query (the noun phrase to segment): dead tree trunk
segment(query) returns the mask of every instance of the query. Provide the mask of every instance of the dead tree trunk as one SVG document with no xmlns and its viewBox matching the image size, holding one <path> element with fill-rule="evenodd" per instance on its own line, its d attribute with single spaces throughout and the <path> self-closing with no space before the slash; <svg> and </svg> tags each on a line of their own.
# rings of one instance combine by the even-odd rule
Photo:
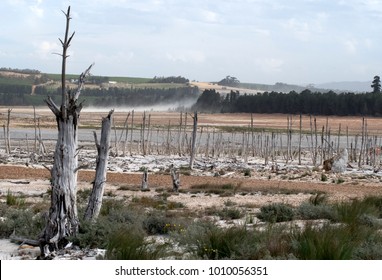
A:
<svg viewBox="0 0 382 280">
<path fill-rule="evenodd" d="M 36 115 L 36 111 L 35 106 L 33 106 L 34 112 L 34 129 L 35 133 L 34 144 L 34 154 L 37 154 L 37 128 Z"/>
<path fill-rule="evenodd" d="M 177 173 L 174 166 L 172 165 L 170 168 L 170 173 L 172 180 L 173 186 L 173 190 L 174 192 L 178 192 L 179 190 L 180 184 L 179 173 Z"/>
<path fill-rule="evenodd" d="M 149 191 L 148 182 L 148 171 L 146 167 L 143 172 L 142 181 L 141 190 L 142 192 Z"/>
<path fill-rule="evenodd" d="M 192 139 L 191 143 L 190 160 L 190 169 L 193 169 L 194 162 L 195 158 L 196 148 L 196 142 L 197 126 L 198 120 L 197 111 L 194 112 L 193 121 L 193 126 Z"/>
<path fill-rule="evenodd" d="M 97 150 L 96 169 L 95 178 L 92 190 L 84 217 L 85 220 L 94 221 L 97 219 L 102 205 L 102 200 L 104 191 L 104 187 L 106 180 L 107 166 L 108 162 L 109 150 L 111 138 L 110 134 L 111 134 L 112 115 L 114 111 L 112 109 L 106 118 L 103 118 L 102 122 L 101 135 L 101 139 L 98 143 L 96 131 L 94 134 L 95 142 Z"/>
<path fill-rule="evenodd" d="M 300 114 L 299 131 L 299 136 L 298 153 L 298 165 L 301 165 L 301 151 L 302 135 L 302 114 Z"/>
<path fill-rule="evenodd" d="M 76 202 L 78 161 L 78 152 L 77 148 L 79 115 L 82 108 L 82 103 L 77 104 L 78 99 L 84 83 L 85 78 L 89 73 L 92 65 L 80 75 L 77 89 L 71 91 L 66 88 L 65 81 L 67 50 L 74 35 L 74 32 L 69 38 L 70 6 L 65 14 L 66 18 L 66 26 L 65 37 L 63 41 L 60 39 L 63 48 L 62 59 L 62 100 L 61 107 L 58 107 L 50 97 L 45 101 L 55 116 L 58 127 L 58 136 L 54 156 L 54 162 L 51 171 L 51 204 L 45 228 L 42 233 L 39 240 L 42 258 L 46 257 L 49 251 L 54 251 L 66 245 L 68 237 L 75 235 L 78 230 L 78 218 Z"/>
<path fill-rule="evenodd" d="M 8 109 L 7 117 L 6 134 L 6 151 L 9 155 L 11 153 L 10 136 L 10 117 L 12 109 Z"/>
</svg>

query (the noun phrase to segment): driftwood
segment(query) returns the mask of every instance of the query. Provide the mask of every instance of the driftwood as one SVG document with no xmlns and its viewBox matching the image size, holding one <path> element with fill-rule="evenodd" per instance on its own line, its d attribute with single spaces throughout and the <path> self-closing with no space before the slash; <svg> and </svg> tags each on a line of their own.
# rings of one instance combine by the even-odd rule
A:
<svg viewBox="0 0 382 280">
<path fill-rule="evenodd" d="M 11 242 L 17 243 L 24 244 L 37 247 L 38 245 L 39 247 L 40 243 L 38 240 L 29 239 L 17 236 L 16 236 L 14 232 L 13 232 L 9 238 Z"/>
</svg>

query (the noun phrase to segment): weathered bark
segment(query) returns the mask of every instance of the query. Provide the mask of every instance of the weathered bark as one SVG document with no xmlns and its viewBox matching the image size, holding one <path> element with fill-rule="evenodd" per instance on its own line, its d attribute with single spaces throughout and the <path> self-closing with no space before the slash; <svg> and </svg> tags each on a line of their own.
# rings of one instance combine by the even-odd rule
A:
<svg viewBox="0 0 382 280">
<path fill-rule="evenodd" d="M 89 74 L 92 65 L 80 75 L 77 89 L 72 92 L 66 89 L 65 83 L 66 55 L 70 42 L 73 37 L 74 33 L 68 38 L 70 15 L 70 6 L 65 14 L 66 18 L 66 28 L 64 41 L 60 40 L 63 48 L 62 59 L 62 100 L 61 107 L 58 107 L 50 97 L 45 101 L 55 116 L 58 127 L 58 136 L 54 156 L 54 162 L 51 171 L 51 205 L 49 211 L 45 228 L 40 237 L 40 248 L 42 257 L 45 258 L 50 251 L 54 251 L 65 246 L 67 242 L 68 237 L 73 236 L 78 232 L 78 218 L 76 202 L 78 161 L 78 152 L 77 148 L 78 134 L 78 122 L 80 113 L 82 108 L 82 104 L 76 104 L 83 86 L 85 77 Z"/>
<path fill-rule="evenodd" d="M 87 221 L 95 221 L 98 217 L 102 205 L 102 201 L 104 190 L 104 186 L 106 181 L 107 167 L 109 154 L 109 150 L 111 138 L 112 115 L 115 110 L 111 110 L 106 118 L 103 118 L 102 122 L 101 135 L 101 139 L 98 143 L 96 131 L 94 134 L 95 142 L 97 150 L 96 168 L 95 177 L 92 190 L 84 217 Z"/>
<path fill-rule="evenodd" d="M 78 223 L 76 201 L 77 169 L 77 124 L 79 113 L 77 106 L 74 104 L 66 108 L 66 113 L 59 111 L 55 111 L 58 127 L 58 137 L 54 155 L 54 163 L 51 172 L 51 185 L 52 189 L 51 196 L 51 204 L 47 224 L 40 241 L 41 253 L 45 256 L 49 251 L 56 250 L 65 245 L 67 237 L 75 235 L 78 229 Z M 52 100 L 47 102 L 49 107 L 55 106 Z M 66 114 L 66 118 L 62 117 Z"/>
</svg>

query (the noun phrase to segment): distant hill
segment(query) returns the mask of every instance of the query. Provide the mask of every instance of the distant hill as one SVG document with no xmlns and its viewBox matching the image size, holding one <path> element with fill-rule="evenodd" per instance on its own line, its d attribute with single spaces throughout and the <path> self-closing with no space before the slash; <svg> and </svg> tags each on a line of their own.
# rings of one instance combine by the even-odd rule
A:
<svg viewBox="0 0 382 280">
<path fill-rule="evenodd" d="M 342 82 L 332 82 L 319 84 L 315 85 L 316 87 L 321 88 L 330 89 L 334 91 L 356 92 L 370 92 L 371 90 L 371 82 L 369 81 L 365 82 L 357 81 L 344 81 Z"/>
</svg>

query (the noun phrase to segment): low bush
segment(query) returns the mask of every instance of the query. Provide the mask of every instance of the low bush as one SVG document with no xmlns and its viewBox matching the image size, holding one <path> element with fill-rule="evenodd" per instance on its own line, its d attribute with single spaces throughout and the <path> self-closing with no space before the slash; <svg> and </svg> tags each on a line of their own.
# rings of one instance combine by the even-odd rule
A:
<svg viewBox="0 0 382 280">
<path fill-rule="evenodd" d="M 378 210 L 375 205 L 366 199 L 361 200 L 355 199 L 350 202 L 341 202 L 334 205 L 335 209 L 337 213 L 338 221 L 339 222 L 345 223 L 352 226 L 356 226 L 364 219 L 365 215 L 377 217 L 379 215 Z"/>
<path fill-rule="evenodd" d="M 105 257 L 105 259 L 114 260 L 157 260 L 164 256 L 166 251 L 165 252 L 166 244 L 158 245 L 153 242 L 148 242 L 145 238 L 144 232 L 138 228 L 134 227 L 124 227 L 114 232 L 109 236 L 108 241 Z"/>
<path fill-rule="evenodd" d="M 274 203 L 267 205 L 263 206 L 260 208 L 260 212 L 257 216 L 260 220 L 273 223 L 277 222 L 281 222 L 290 221 L 294 219 L 295 213 L 294 209 L 292 206 L 282 203 Z"/>
<path fill-rule="evenodd" d="M 37 239 L 40 234 L 45 226 L 45 219 L 43 214 L 39 213 L 35 214 L 33 211 L 26 209 L 20 209 L 8 207 L 8 208 L 1 209 L 7 211 L 2 215 L 2 219 L 0 221 L 0 238 L 7 238 L 13 233 L 17 236 L 30 239 Z"/>
<path fill-rule="evenodd" d="M 217 212 L 218 216 L 222 219 L 229 220 L 239 219 L 243 217 L 244 215 L 244 213 L 239 209 L 235 207 L 224 207 L 224 208 Z"/>
<path fill-rule="evenodd" d="M 306 220 L 327 219 L 333 221 L 333 220 L 337 220 L 337 214 L 333 206 L 324 204 L 325 205 L 316 205 L 309 203 L 302 203 L 297 209 L 297 215 L 298 215 L 300 219 Z"/>
<path fill-rule="evenodd" d="M 307 260 L 347 260 L 351 259 L 354 249 L 357 244 L 357 241 L 353 239 L 351 232 L 348 227 L 340 226 L 335 227 L 329 224 L 327 224 L 320 228 L 315 228 L 312 226 L 306 226 L 304 230 L 295 232 L 293 243 L 294 245 L 294 254 L 298 259 Z"/>
<path fill-rule="evenodd" d="M 7 191 L 6 200 L 6 204 L 9 206 L 23 207 L 25 204 L 25 198 L 14 195 L 10 190 Z"/>
</svg>

